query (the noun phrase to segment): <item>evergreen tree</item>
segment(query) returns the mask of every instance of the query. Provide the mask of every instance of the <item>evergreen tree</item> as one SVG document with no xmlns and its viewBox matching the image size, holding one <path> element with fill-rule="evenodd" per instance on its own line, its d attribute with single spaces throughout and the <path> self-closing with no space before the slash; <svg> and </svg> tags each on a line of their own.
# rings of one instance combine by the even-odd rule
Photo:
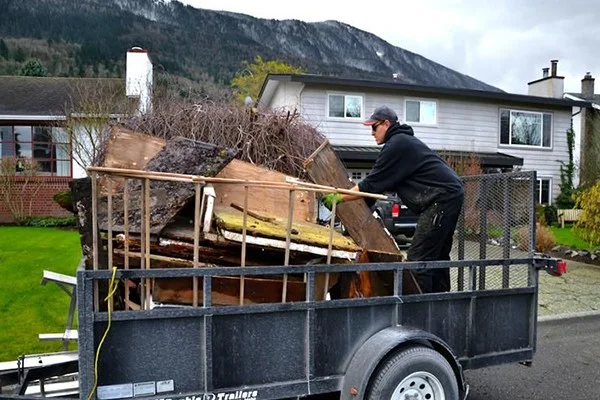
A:
<svg viewBox="0 0 600 400">
<path fill-rule="evenodd" d="M 19 75 L 24 76 L 33 76 L 42 77 L 47 76 L 48 73 L 46 68 L 42 61 L 36 58 L 32 58 L 25 63 L 20 71 Z"/>
<path fill-rule="evenodd" d="M 22 48 L 20 47 L 18 47 L 14 55 L 14 60 L 18 62 L 24 62 L 25 60 L 25 54 Z"/>
<path fill-rule="evenodd" d="M 567 164 L 563 163 L 560 167 L 560 178 L 561 182 L 559 186 L 560 192 L 556 199 L 556 204 L 558 208 L 565 209 L 570 209 L 575 206 L 575 202 L 573 198 L 573 195 L 575 191 L 573 181 L 575 170 L 575 166 L 573 161 L 574 141 L 574 132 L 572 128 L 567 129 L 567 138 L 568 152 L 569 160 Z"/>
<path fill-rule="evenodd" d="M 0 57 L 5 58 L 3 59 L 8 60 L 9 52 L 8 48 L 4 40 L 2 39 L 0 39 Z"/>
</svg>

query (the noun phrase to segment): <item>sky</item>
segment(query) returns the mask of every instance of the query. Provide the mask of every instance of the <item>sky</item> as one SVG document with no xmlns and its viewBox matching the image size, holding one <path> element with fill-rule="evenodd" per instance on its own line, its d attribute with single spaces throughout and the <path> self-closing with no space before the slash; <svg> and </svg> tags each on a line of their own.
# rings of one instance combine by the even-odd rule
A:
<svg viewBox="0 0 600 400">
<path fill-rule="evenodd" d="M 589 71 L 595 79 L 600 77 L 600 0 L 398 0 L 344 1 L 310 0 L 292 1 L 252 0 L 179 0 L 197 8 L 235 12 L 267 19 L 294 19 L 310 22 L 337 20 L 378 36 L 393 45 L 421 55 L 445 66 L 512 93 L 527 94 L 527 82 L 542 78 L 542 68 L 550 67 L 550 60 L 558 59 L 558 75 L 565 77 L 564 83 L 566 92 L 581 92 L 581 78 Z M 595 93 L 600 93 L 600 81 L 597 81 Z"/>
</svg>

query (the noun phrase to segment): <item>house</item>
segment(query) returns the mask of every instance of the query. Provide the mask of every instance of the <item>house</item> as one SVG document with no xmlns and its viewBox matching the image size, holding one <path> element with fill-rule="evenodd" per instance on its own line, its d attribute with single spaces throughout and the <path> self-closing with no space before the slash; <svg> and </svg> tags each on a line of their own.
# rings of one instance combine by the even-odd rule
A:
<svg viewBox="0 0 600 400">
<path fill-rule="evenodd" d="M 24 180 L 18 169 L 14 179 L 19 191 L 26 200 L 32 196 L 32 216 L 62 216 L 69 214 L 52 199 L 55 194 L 69 189 L 69 183 L 72 179 L 86 176 L 86 168 L 94 155 L 88 151 L 97 136 L 97 126 L 88 124 L 93 120 L 118 118 L 124 110 L 141 113 L 151 110 L 152 90 L 152 65 L 146 51 L 140 48 L 132 48 L 127 53 L 127 79 L 38 77 L 18 76 L 0 76 L 0 157 L 31 158 L 38 163 L 40 184 L 35 190 L 23 185 Z M 4 203 L 0 200 L 0 223 L 13 222 L 13 217 Z"/>
<path fill-rule="evenodd" d="M 392 79 L 388 81 L 373 81 L 335 78 L 326 76 L 287 74 L 270 74 L 264 80 L 257 106 L 297 110 L 303 118 L 324 133 L 346 166 L 351 179 L 357 181 L 366 176 L 379 152 L 369 130 L 361 124 L 377 106 L 385 104 L 396 110 L 400 120 L 413 126 L 416 135 L 434 150 L 452 155 L 476 154 L 486 172 L 520 169 L 537 171 L 539 203 L 549 204 L 559 192 L 561 162 L 568 162 L 567 131 L 571 125 L 571 115 L 573 106 L 586 107 L 588 102 L 567 99 L 484 91 L 403 84 Z"/>
</svg>

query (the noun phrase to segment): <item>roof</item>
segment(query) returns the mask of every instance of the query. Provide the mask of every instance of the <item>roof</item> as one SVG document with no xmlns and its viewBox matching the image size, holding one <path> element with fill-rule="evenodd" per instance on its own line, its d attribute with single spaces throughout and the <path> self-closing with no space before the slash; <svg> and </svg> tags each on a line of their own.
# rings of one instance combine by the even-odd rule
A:
<svg viewBox="0 0 600 400">
<path fill-rule="evenodd" d="M 502 167 L 523 166 L 523 159 L 521 158 L 502 153 L 476 152 L 445 150 L 435 150 L 438 154 L 458 158 L 468 158 L 473 155 L 476 155 L 482 165 L 488 167 Z M 363 161 L 375 161 L 380 151 L 380 147 L 368 146 L 338 146 L 334 145 L 333 148 L 342 160 Z"/>
<path fill-rule="evenodd" d="M 600 104 L 600 94 L 594 94 L 591 99 L 585 99 L 594 103 L 599 104 Z M 565 93 L 583 100 L 584 98 L 582 93 Z"/>
<path fill-rule="evenodd" d="M 258 100 L 262 99 L 264 93 L 274 90 L 274 87 L 267 87 L 272 84 L 276 85 L 280 82 L 296 82 L 314 85 L 324 85 L 332 87 L 346 88 L 348 87 L 376 89 L 390 91 L 398 91 L 407 92 L 416 95 L 442 95 L 467 98 L 475 100 L 487 100 L 499 102 L 506 102 L 536 105 L 566 107 L 581 106 L 585 107 L 590 106 L 590 102 L 514 94 L 502 92 L 486 91 L 478 90 L 404 84 L 397 82 L 393 82 L 349 79 L 307 74 L 269 74 L 266 78 L 261 89 Z"/>
<path fill-rule="evenodd" d="M 123 92 L 122 98 L 125 99 L 124 84 L 124 79 L 102 78 L 69 78 L 47 77 L 9 76 L 0 76 L 0 116 L 64 116 L 68 109 L 72 112 L 82 111 L 83 94 L 96 93 L 100 91 Z"/>
</svg>

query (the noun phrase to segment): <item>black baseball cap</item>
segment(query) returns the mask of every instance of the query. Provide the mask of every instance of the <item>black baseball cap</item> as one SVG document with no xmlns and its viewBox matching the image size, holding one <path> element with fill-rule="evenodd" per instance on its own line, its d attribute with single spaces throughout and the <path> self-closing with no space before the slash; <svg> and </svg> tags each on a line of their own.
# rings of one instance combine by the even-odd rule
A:
<svg viewBox="0 0 600 400">
<path fill-rule="evenodd" d="M 363 123 L 363 125 L 370 126 L 374 124 L 379 121 L 389 120 L 392 124 L 398 120 L 397 114 L 390 108 L 386 106 L 381 106 L 376 108 L 370 118 Z"/>
</svg>

